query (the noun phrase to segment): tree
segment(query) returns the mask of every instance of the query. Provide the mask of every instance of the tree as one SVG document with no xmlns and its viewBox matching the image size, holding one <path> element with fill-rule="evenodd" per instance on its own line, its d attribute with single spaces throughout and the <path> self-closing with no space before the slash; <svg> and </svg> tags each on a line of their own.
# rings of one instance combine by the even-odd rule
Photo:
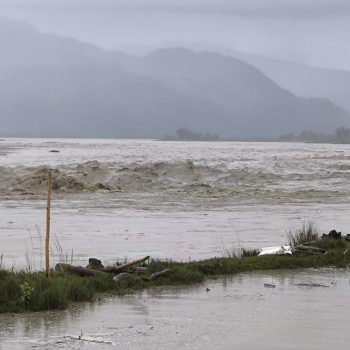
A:
<svg viewBox="0 0 350 350">
<path fill-rule="evenodd" d="M 342 141 L 346 141 L 346 140 L 350 141 L 350 130 L 349 128 L 341 127 L 337 129 L 336 130 L 336 135 L 337 139 L 338 139 Z"/>
</svg>

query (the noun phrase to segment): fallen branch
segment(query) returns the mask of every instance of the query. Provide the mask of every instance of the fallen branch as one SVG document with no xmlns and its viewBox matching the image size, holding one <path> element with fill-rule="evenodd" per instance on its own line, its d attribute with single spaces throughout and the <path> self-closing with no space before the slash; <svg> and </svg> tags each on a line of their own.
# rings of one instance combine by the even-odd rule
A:
<svg viewBox="0 0 350 350">
<path fill-rule="evenodd" d="M 140 259 L 134 260 L 124 264 L 120 265 L 112 266 L 108 266 L 102 269 L 103 272 L 112 273 L 117 272 L 121 272 L 119 271 L 124 270 L 131 266 L 144 262 L 150 258 L 150 256 L 147 256 Z"/>
<path fill-rule="evenodd" d="M 312 241 L 306 242 L 300 245 L 306 246 L 309 246 L 317 241 L 318 240 L 314 240 Z"/>
<path fill-rule="evenodd" d="M 319 253 L 322 254 L 326 252 L 328 250 L 321 248 L 313 246 L 299 245 L 295 247 L 295 250 L 309 252 Z"/>
<path fill-rule="evenodd" d="M 108 275 L 107 273 L 102 271 L 85 268 L 81 266 L 76 266 L 68 264 L 63 263 L 59 263 L 55 265 L 55 270 L 58 271 L 70 273 L 74 273 L 84 277 L 85 276 L 95 276 Z"/>
<path fill-rule="evenodd" d="M 114 343 L 113 342 L 104 340 L 100 337 L 96 337 L 85 335 L 87 336 L 81 335 L 77 336 L 65 336 L 65 339 L 70 340 L 80 340 L 78 341 L 93 343 L 110 345 L 114 345 Z"/>
<path fill-rule="evenodd" d="M 297 283 L 296 286 L 303 287 L 326 287 L 326 288 L 330 286 L 328 285 L 318 283 L 310 282 L 300 282 L 302 283 Z"/>
</svg>

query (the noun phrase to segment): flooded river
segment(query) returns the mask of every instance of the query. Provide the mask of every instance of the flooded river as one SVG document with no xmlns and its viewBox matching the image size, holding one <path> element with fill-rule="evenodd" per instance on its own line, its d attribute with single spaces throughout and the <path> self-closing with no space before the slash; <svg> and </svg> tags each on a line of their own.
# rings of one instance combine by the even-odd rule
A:
<svg viewBox="0 0 350 350">
<path fill-rule="evenodd" d="M 157 258 L 170 258 L 182 260 L 221 256 L 225 250 L 240 246 L 257 248 L 285 243 L 286 231 L 300 226 L 303 221 L 313 220 L 325 233 L 334 228 L 344 233 L 348 231 L 348 215 L 350 207 L 350 145 L 339 145 L 287 143 L 176 142 L 165 142 L 146 140 L 3 139 L 0 143 L 0 224 L 2 264 L 9 268 L 25 267 L 40 268 L 42 264 L 42 249 L 44 232 L 47 183 L 47 167 L 53 168 L 54 184 L 52 208 L 52 245 L 53 263 L 65 256 L 85 264 L 88 257 L 95 256 L 106 262 L 135 257 L 145 254 Z"/>
<path fill-rule="evenodd" d="M 17 269 L 24 268 L 39 269 L 43 267 L 43 241 L 45 222 L 47 167 L 53 168 L 54 186 L 52 208 L 52 264 L 64 260 L 85 265 L 89 257 L 100 258 L 105 264 L 150 254 L 153 258 L 168 258 L 185 261 L 224 255 L 234 247 L 258 248 L 286 243 L 286 231 L 297 228 L 305 221 L 312 220 L 324 233 L 334 229 L 349 234 L 350 190 L 350 145 L 327 145 L 291 143 L 169 142 L 145 140 L 88 140 L 2 139 L 0 143 L 0 253 L 2 266 Z M 347 329 L 350 319 L 349 306 L 349 271 L 306 271 L 253 273 L 215 280 L 192 288 L 170 289 L 157 289 L 121 298 L 105 298 L 92 304 L 75 305 L 67 311 L 18 315 L 0 315 L 0 349 L 30 349 L 34 348 L 91 349 L 115 348 L 128 349 L 252 349 L 312 349 L 347 348 L 350 340 Z M 295 284 L 312 280 L 327 287 L 300 287 Z M 264 283 L 275 283 L 276 288 L 265 288 Z"/>
</svg>

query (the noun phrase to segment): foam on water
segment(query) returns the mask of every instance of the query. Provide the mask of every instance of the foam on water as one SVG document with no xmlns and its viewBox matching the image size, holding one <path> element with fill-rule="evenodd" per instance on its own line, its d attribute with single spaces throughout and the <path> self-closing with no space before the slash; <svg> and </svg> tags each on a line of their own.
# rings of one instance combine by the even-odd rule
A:
<svg viewBox="0 0 350 350">
<path fill-rule="evenodd" d="M 4 198 L 43 198 L 46 190 L 45 167 L 54 168 L 54 188 L 58 194 L 80 193 L 102 191 L 122 191 L 126 193 L 157 193 L 168 198 L 168 201 L 181 201 L 181 196 L 189 205 L 189 201 L 209 203 L 213 199 L 220 199 L 225 202 L 263 203 L 300 202 L 344 202 L 349 199 L 350 193 L 348 184 L 350 177 L 350 149 L 348 145 L 326 145 L 287 143 L 216 143 L 167 142 L 131 140 L 20 140 L 10 139 L 1 141 L 2 155 L 0 159 L 0 195 Z M 60 152 L 50 152 L 53 148 Z"/>
<path fill-rule="evenodd" d="M 6 266 L 25 265 L 25 252 L 33 253 L 38 267 L 43 233 L 44 229 L 48 167 L 53 168 L 52 231 L 68 254 L 73 250 L 75 258 L 85 260 L 93 254 L 103 260 L 137 256 L 144 253 L 163 258 L 189 259 L 222 255 L 223 245 L 241 244 L 247 248 L 284 243 L 286 231 L 299 225 L 304 220 L 312 219 L 325 231 L 335 228 L 346 233 L 350 196 L 350 145 L 338 145 L 287 143 L 174 142 L 165 142 L 146 140 L 5 139 L 0 142 L 0 224 L 2 240 L 1 252 Z"/>
</svg>

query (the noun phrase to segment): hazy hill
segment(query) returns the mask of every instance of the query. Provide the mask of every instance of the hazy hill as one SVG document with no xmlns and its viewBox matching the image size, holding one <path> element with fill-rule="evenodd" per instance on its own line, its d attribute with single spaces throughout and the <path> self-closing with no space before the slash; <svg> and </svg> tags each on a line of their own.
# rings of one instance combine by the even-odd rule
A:
<svg viewBox="0 0 350 350">
<path fill-rule="evenodd" d="M 44 34 L 40 33 L 30 26 L 23 22 L 6 19 L 0 17 L 0 68 L 11 66 L 13 67 L 24 66 L 30 67 L 39 66 L 49 66 L 53 67 L 59 65 L 79 65 L 77 66 L 88 65 L 105 64 L 108 56 L 105 52 L 92 45 L 80 42 L 74 39 L 68 38 L 60 38 L 52 34 Z"/>
<path fill-rule="evenodd" d="M 225 112 L 218 107 L 200 98 L 189 97 L 162 83 L 138 76 L 115 68 L 97 66 L 95 67 L 68 67 L 21 69 L 14 71 L 0 73 L 0 114 L 2 122 L 2 134 L 16 136 L 53 136 L 110 137 L 156 137 L 172 132 L 184 124 L 193 129 L 197 127 L 202 130 L 201 124 L 205 124 L 205 129 L 213 129 L 223 133 L 222 123 L 216 126 L 216 121 L 225 116 Z M 218 114 L 218 118 L 215 122 L 212 116 Z"/>
<path fill-rule="evenodd" d="M 114 56 L 95 47 L 75 40 L 62 38 L 52 35 L 44 35 L 21 23 L 7 20 L 0 20 L 0 62 L 0 106 L 1 134 L 9 136 L 38 136 L 155 137 L 170 133 L 183 126 L 204 131 L 211 129 L 221 133 L 225 131 L 224 123 L 219 120 L 230 117 L 224 109 L 200 97 L 188 96 L 172 87 L 151 78 L 139 76 L 121 69 L 116 63 Z M 124 56 L 119 52 L 118 57 Z"/>
<path fill-rule="evenodd" d="M 298 63 L 281 60 L 273 59 L 267 57 L 249 54 L 235 53 L 231 53 L 236 57 L 241 59 L 253 65 L 273 80 L 280 86 L 285 88 L 298 96 L 327 98 L 334 102 L 348 111 L 350 111 L 350 72 L 343 70 L 319 68 Z"/>
<path fill-rule="evenodd" d="M 243 137 L 250 136 L 269 137 L 291 132 L 299 132 L 306 127 L 318 131 L 331 131 L 342 125 L 349 125 L 350 116 L 335 105 L 323 99 L 307 99 L 299 98 L 281 88 L 252 66 L 239 60 L 212 53 L 199 53 L 182 49 L 159 50 L 143 58 L 131 57 L 118 52 L 107 52 L 91 45 L 82 43 L 76 40 L 40 33 L 31 27 L 16 21 L 0 19 L 0 108 L 1 134 L 6 136 L 149 137 L 156 137 L 174 133 L 176 129 L 183 127 L 199 132 L 207 132 L 229 136 Z"/>
<path fill-rule="evenodd" d="M 283 89 L 253 66 L 235 58 L 209 52 L 194 52 L 187 49 L 175 48 L 157 50 L 142 59 L 129 61 L 120 60 L 126 68 L 138 73 L 158 79 L 191 95 L 204 97 L 209 100 L 230 110 L 232 116 L 245 134 L 255 135 L 272 136 L 287 132 L 295 132 L 302 129 L 312 129 L 320 131 L 333 130 L 335 126 L 349 123 L 349 114 L 326 99 L 306 98 L 300 98 Z"/>
</svg>

